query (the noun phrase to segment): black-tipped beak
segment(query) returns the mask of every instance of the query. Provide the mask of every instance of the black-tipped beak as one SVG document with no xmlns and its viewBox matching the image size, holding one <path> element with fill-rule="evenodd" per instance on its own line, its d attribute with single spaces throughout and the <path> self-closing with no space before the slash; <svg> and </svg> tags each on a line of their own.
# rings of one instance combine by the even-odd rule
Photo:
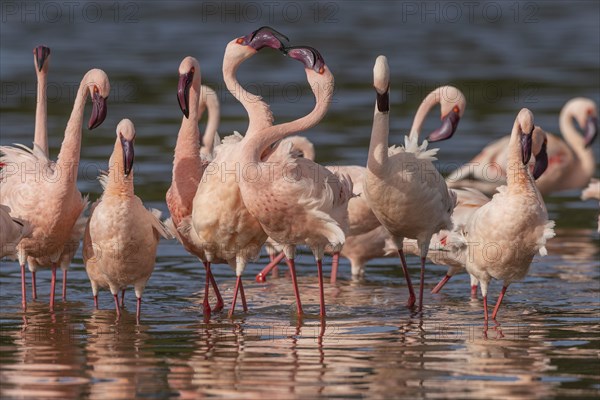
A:
<svg viewBox="0 0 600 400">
<path fill-rule="evenodd" d="M 289 42 L 289 39 L 284 35 L 272 28 L 267 26 L 263 26 L 245 37 L 238 39 L 240 44 L 248 45 L 258 51 L 265 47 L 268 47 L 279 50 L 285 53 L 285 47 L 284 43 Z"/>
<path fill-rule="evenodd" d="M 103 97 L 98 93 L 94 93 L 92 96 L 92 114 L 88 123 L 89 130 L 92 130 L 102 124 L 106 117 L 107 113 L 107 99 Z"/>
<path fill-rule="evenodd" d="M 460 120 L 460 116 L 458 110 L 452 109 L 442 120 L 442 125 L 437 129 L 430 133 L 427 140 L 432 143 L 448 139 L 452 137 L 456 130 Z"/>
<path fill-rule="evenodd" d="M 532 145 L 532 134 L 526 134 L 521 132 L 520 135 L 521 146 L 522 154 L 522 161 L 524 165 L 527 165 L 531 157 Z"/>
<path fill-rule="evenodd" d="M 536 180 L 544 173 L 548 166 L 547 143 L 545 140 L 539 153 L 535 155 L 535 161 L 533 173 L 533 178 Z"/>
<path fill-rule="evenodd" d="M 189 118 L 189 93 L 191 85 L 193 80 L 194 72 L 190 71 L 180 75 L 178 85 L 177 97 L 180 108 L 186 118 Z"/>
<path fill-rule="evenodd" d="M 585 146 L 586 148 L 590 146 L 594 141 L 598 134 L 598 121 L 597 117 L 589 116 L 587 120 L 585 132 Z"/>
<path fill-rule="evenodd" d="M 119 132 L 119 137 L 122 145 L 123 153 L 124 173 L 126 177 L 129 175 L 133 167 L 134 159 L 134 148 L 133 141 L 126 140 Z"/>
<path fill-rule="evenodd" d="M 50 48 L 43 46 L 37 46 L 34 50 L 38 71 L 41 71 L 43 67 L 45 62 L 50 54 Z"/>
</svg>

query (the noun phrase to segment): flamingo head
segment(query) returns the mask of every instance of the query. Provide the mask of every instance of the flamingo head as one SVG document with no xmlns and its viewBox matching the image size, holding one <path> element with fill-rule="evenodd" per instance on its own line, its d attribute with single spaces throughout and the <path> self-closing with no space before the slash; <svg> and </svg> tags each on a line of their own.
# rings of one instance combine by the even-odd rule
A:
<svg viewBox="0 0 600 400">
<path fill-rule="evenodd" d="M 133 167 L 134 159 L 134 152 L 135 130 L 134 126 L 131 120 L 127 119 L 122 119 L 117 126 L 116 132 L 121 144 L 123 153 L 123 157 L 124 175 L 128 177 Z"/>
<path fill-rule="evenodd" d="M 34 59 L 35 64 L 38 72 L 41 72 L 42 70 L 47 71 L 48 65 L 45 61 L 48 61 L 50 57 L 50 48 L 40 45 L 33 49 Z"/>
<path fill-rule="evenodd" d="M 532 135 L 532 151 L 535 157 L 535 162 L 532 174 L 534 179 L 536 180 L 544 173 L 548 166 L 547 143 L 547 135 L 545 131 L 541 128 L 539 126 L 535 126 Z"/>
<path fill-rule="evenodd" d="M 110 84 L 107 76 L 105 72 L 99 69 L 93 69 L 88 72 L 84 78 L 85 84 L 86 84 L 92 99 L 92 113 L 87 127 L 91 130 L 102 124 L 106 117 L 107 113 L 107 99 L 110 93 Z"/>
<path fill-rule="evenodd" d="M 465 97 L 460 90 L 452 86 L 442 86 L 435 90 L 433 93 L 440 104 L 441 110 L 441 117 L 442 125 L 437 129 L 430 133 L 428 140 L 430 142 L 435 142 L 445 140 L 451 138 L 455 132 L 466 107 L 466 101 Z"/>
<path fill-rule="evenodd" d="M 264 26 L 245 36 L 240 37 L 233 40 L 227 45 L 226 51 L 226 55 L 233 57 L 238 62 L 244 61 L 255 54 L 263 48 L 268 47 L 279 50 L 283 52 L 285 48 L 284 43 L 290 41 L 287 37 L 270 27 Z"/>
<path fill-rule="evenodd" d="M 189 118 L 189 96 L 190 88 L 193 84 L 199 92 L 200 86 L 200 69 L 199 62 L 193 57 L 189 56 L 184 58 L 179 67 L 179 80 L 178 84 L 177 97 L 180 108 L 186 118 Z"/>
<path fill-rule="evenodd" d="M 581 97 L 577 97 L 568 101 L 563 108 L 561 113 L 566 113 L 569 117 L 574 119 L 583 131 L 584 135 L 584 144 L 587 149 L 593 143 L 598 134 L 598 113 L 596 104 L 592 99 Z"/>
<path fill-rule="evenodd" d="M 286 55 L 299 61 L 304 64 L 307 76 L 307 79 L 317 99 L 321 95 L 331 95 L 333 91 L 333 76 L 320 53 L 315 48 L 308 46 L 291 46 L 285 48 Z"/>
<path fill-rule="evenodd" d="M 374 85 L 377 95 L 377 107 L 380 112 L 389 112 L 389 89 L 390 73 L 387 58 L 382 55 L 377 57 L 373 70 Z"/>
<path fill-rule="evenodd" d="M 516 124 L 518 128 L 519 132 L 519 138 L 521 146 L 522 160 L 523 164 L 527 165 L 530 159 L 532 151 L 532 140 L 534 128 L 534 123 L 533 114 L 527 108 L 523 108 L 519 113 L 516 120 Z"/>
</svg>

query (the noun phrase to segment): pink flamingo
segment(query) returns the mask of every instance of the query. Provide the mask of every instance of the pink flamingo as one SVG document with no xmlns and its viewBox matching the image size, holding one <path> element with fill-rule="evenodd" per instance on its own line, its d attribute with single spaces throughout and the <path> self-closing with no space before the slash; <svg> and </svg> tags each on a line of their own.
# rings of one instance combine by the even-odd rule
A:
<svg viewBox="0 0 600 400">
<path fill-rule="evenodd" d="M 595 171 L 596 165 L 591 145 L 598 133 L 598 113 L 596 103 L 590 99 L 580 97 L 569 100 L 562 108 L 559 119 L 560 130 L 565 140 L 548 133 L 547 151 L 549 160 L 548 170 L 536 182 L 538 188 L 543 195 L 559 191 L 571 189 L 581 189 L 588 183 Z M 508 157 L 508 144 L 511 136 L 506 136 L 487 146 L 471 161 L 448 176 L 447 183 L 453 187 L 475 187 L 486 193 L 492 193 L 496 187 L 505 184 L 507 173 L 505 167 Z M 581 136 L 574 124 L 574 119 L 584 131 L 585 137 Z"/>
<path fill-rule="evenodd" d="M 240 171 L 240 153 L 244 140 L 237 134 L 225 138 L 215 150 L 215 156 L 209 167 L 211 171 L 205 173 L 194 197 L 191 217 L 183 221 L 180 230 L 190 235 L 195 245 L 202 248 L 206 254 L 208 272 L 212 263 L 224 260 L 235 270 L 237 279 L 229 317 L 233 315 L 238 293 L 240 293 L 244 311 L 248 311 L 241 276 L 248 261 L 256 258 L 267 237 L 259 223 L 247 210 L 241 197 L 239 187 L 240 175 L 246 172 Z M 223 77 L 228 89 L 242 104 L 249 114 L 249 124 L 246 137 L 250 137 L 253 133 L 272 124 L 272 115 L 268 107 L 260 98 L 245 91 L 238 83 L 235 75 L 239 65 L 265 47 L 283 49 L 282 40 L 288 40 L 277 32 L 267 27 L 263 27 L 246 36 L 232 40 L 226 47 L 223 63 Z M 206 316 L 208 300 L 208 280 L 205 289 L 204 307 Z"/>
<path fill-rule="evenodd" d="M 409 307 L 414 305 L 415 297 L 404 257 L 403 242 L 405 237 L 417 240 L 421 259 L 421 278 L 419 307 L 421 311 L 423 297 L 425 260 L 432 235 L 442 229 L 450 229 L 452 225 L 451 216 L 456 200 L 456 195 L 448 189 L 443 179 L 431 162 L 437 150 L 426 150 L 427 142 L 418 147 L 418 140 L 420 125 L 413 126 L 410 136 L 406 137 L 404 148 L 388 147 L 389 123 L 389 69 L 385 56 L 378 56 L 374 69 L 374 84 L 377 94 L 377 98 L 367 166 L 367 174 L 365 182 L 365 193 L 367 201 L 380 222 L 391 234 L 398 249 L 410 294 L 408 302 Z M 454 132 L 465 107 L 464 97 L 455 88 L 444 87 L 425 98 L 415 117 L 416 122 L 436 103 L 441 103 L 443 126 L 429 135 L 430 139 L 435 141 L 449 138 Z"/>
<path fill-rule="evenodd" d="M 139 324 L 142 292 L 154 269 L 157 246 L 161 235 L 170 239 L 170 234 L 160 220 L 160 211 L 145 208 L 141 200 L 134 194 L 133 173 L 135 130 L 133 123 L 127 119 L 123 119 L 117 126 L 117 136 L 113 152 L 109 161 L 109 174 L 102 178 L 104 190 L 101 198 L 94 204 L 86 227 L 84 241 L 84 262 L 92 287 L 95 307 L 98 308 L 97 297 L 98 287 L 108 287 L 114 296 L 117 315 L 121 317 L 118 299 L 118 292 L 133 283 L 137 299 L 136 317 Z"/>
<path fill-rule="evenodd" d="M 527 165 L 530 159 L 534 126 L 533 115 L 529 110 L 524 108 L 519 113 L 514 123 L 509 144 L 507 166 L 507 186 L 500 187 L 498 192 L 490 201 L 475 211 L 464 229 L 465 243 L 467 253 L 466 266 L 467 271 L 480 281 L 484 308 L 484 319 L 488 321 L 487 300 L 488 285 L 492 278 L 503 280 L 503 287 L 493 312 L 491 319 L 495 319 L 507 288 L 512 282 L 523 279 L 527 273 L 534 255 L 538 252 L 544 256 L 547 252 L 545 246 L 546 240 L 554 236 L 554 221 L 549 221 L 544 202 Z M 490 252 L 491 245 L 496 252 Z"/>
<path fill-rule="evenodd" d="M 278 153 L 278 157 L 270 157 L 268 164 L 261 160 L 261 155 L 273 143 L 285 137 L 310 128 L 317 124 L 326 114 L 333 92 L 333 76 L 320 54 L 315 49 L 308 47 L 290 47 L 286 49 L 288 56 L 304 63 L 308 81 L 316 98 L 315 108 L 307 115 L 294 121 L 270 127 L 246 137 L 239 161 L 244 165 L 254 165 L 257 170 L 256 179 L 242 179 L 239 186 L 245 203 L 251 213 L 257 218 L 267 234 L 275 241 L 283 246 L 293 280 L 298 316 L 302 316 L 303 312 L 297 285 L 294 260 L 296 244 L 306 244 L 312 250 L 317 262 L 320 291 L 320 317 L 326 316 L 324 298 L 322 268 L 322 258 L 326 247 L 330 246 L 333 251 L 339 251 L 343 245 L 348 222 L 347 209 L 348 202 L 352 196 L 352 182 L 345 177 L 337 176 L 327 169 L 303 157 L 295 157 L 291 151 Z"/>
<path fill-rule="evenodd" d="M 17 147 L 1 146 L 0 151 L 3 155 L 0 159 L 7 166 L 0 171 L 0 179 L 2 186 L 0 193 L 0 203 L 8 205 L 16 216 L 30 223 L 33 228 L 32 237 L 21 240 L 18 247 L 19 262 L 21 267 L 22 295 L 22 307 L 26 310 L 26 296 L 24 268 L 27 257 L 49 257 L 52 264 L 52 275 L 50 299 L 50 309 L 53 310 L 56 279 L 56 269 L 61 255 L 73 232 L 73 228 L 84 208 L 85 202 L 77 188 L 77 170 L 80 154 L 84 108 L 88 93 L 92 98 L 93 105 L 92 114 L 88 124 L 89 129 L 94 129 L 102 123 L 106 116 L 106 99 L 110 91 L 109 79 L 102 70 L 94 69 L 85 74 L 80 84 L 73 109 L 65 130 L 65 135 L 57 162 L 53 162 L 36 146 L 32 149 L 22 146 Z M 33 175 L 27 171 L 37 171 Z"/>
</svg>

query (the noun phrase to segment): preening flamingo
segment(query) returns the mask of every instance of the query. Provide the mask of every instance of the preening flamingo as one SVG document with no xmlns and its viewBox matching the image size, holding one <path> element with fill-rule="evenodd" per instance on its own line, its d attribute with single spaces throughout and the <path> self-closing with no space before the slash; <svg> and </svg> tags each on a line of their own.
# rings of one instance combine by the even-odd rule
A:
<svg viewBox="0 0 600 400">
<path fill-rule="evenodd" d="M 559 119 L 559 126 L 565 141 L 554 135 L 548 133 L 548 141 L 547 150 L 549 162 L 548 169 L 541 178 L 536 181 L 536 185 L 543 195 L 559 191 L 571 189 L 582 189 L 589 181 L 595 172 L 596 165 L 591 145 L 598 134 L 598 112 L 596 104 L 592 99 L 578 97 L 570 100 L 562 108 Z M 506 183 L 506 163 L 508 156 L 508 144 L 511 136 L 506 136 L 485 147 L 473 160 L 450 174 L 446 180 L 451 187 L 474 187 L 486 193 L 493 193 L 495 188 Z M 579 133 L 573 122 L 574 120 L 584 132 L 584 137 Z"/>
<path fill-rule="evenodd" d="M 49 257 L 52 264 L 52 275 L 50 299 L 50 309 L 53 310 L 57 267 L 59 259 L 71 237 L 74 227 L 83 210 L 86 203 L 77 188 L 77 174 L 80 155 L 84 107 L 88 94 L 92 97 L 93 109 L 87 128 L 93 129 L 100 125 L 106 117 L 106 100 L 110 91 L 109 79 L 102 70 L 92 69 L 83 77 L 76 95 L 74 107 L 65 130 L 65 135 L 57 161 L 53 162 L 36 145 L 33 150 L 21 145 L 17 147 L 4 146 L 0 147 L 1 156 L 0 161 L 6 165 L 0 172 L 0 203 L 9 206 L 15 216 L 29 222 L 33 229 L 32 237 L 22 239 L 18 247 L 18 257 L 21 268 L 22 288 L 22 306 L 26 310 L 26 297 L 24 268 L 27 257 Z"/>
<path fill-rule="evenodd" d="M 544 256 L 547 252 L 545 246 L 546 240 L 554 236 L 554 222 L 549 220 L 544 202 L 527 165 L 530 159 L 534 126 L 533 114 L 529 110 L 524 108 L 519 113 L 514 123 L 509 144 L 507 166 L 507 185 L 499 188 L 499 192 L 490 201 L 475 211 L 464 229 L 464 245 L 467 253 L 466 268 L 469 273 L 479 280 L 484 303 L 484 319 L 488 320 L 487 303 L 488 285 L 492 278 L 503 280 L 503 287 L 493 312 L 491 319 L 495 319 L 507 288 L 512 282 L 523 279 L 527 273 L 534 255 L 538 252 Z"/>
<path fill-rule="evenodd" d="M 32 230 L 29 223 L 18 218 L 14 218 L 10 214 L 11 211 L 9 207 L 0 204 L 0 226 L 2 227 L 0 230 L 0 258 L 7 257 L 16 257 L 17 253 L 17 246 L 22 238 L 31 235 Z"/>
<path fill-rule="evenodd" d="M 260 129 L 272 125 L 272 116 L 268 107 L 260 98 L 245 91 L 238 83 L 235 74 L 239 65 L 265 47 L 283 50 L 282 40 L 286 40 L 282 35 L 268 27 L 263 27 L 246 36 L 232 40 L 226 47 L 223 63 L 223 77 L 228 89 L 242 104 L 248 112 L 249 124 L 246 136 L 243 140 L 239 134 L 224 138 L 221 145 L 216 148 L 214 158 L 207 168 L 199 185 L 193 201 L 192 216 L 184 221 L 180 231 L 186 231 L 194 240 L 194 244 L 203 249 L 207 260 L 207 269 L 210 273 L 210 264 L 224 259 L 235 271 L 237 280 L 229 316 L 233 315 L 238 293 L 241 295 L 243 308 L 247 310 L 246 301 L 241 276 L 248 261 L 257 258 L 261 248 L 267 237 L 257 219 L 248 212 L 240 194 L 239 183 L 245 180 L 246 169 L 241 156 L 244 141 Z M 208 283 L 207 281 L 204 302 L 204 309 L 210 316 L 208 305 Z"/>
<path fill-rule="evenodd" d="M 581 199 L 585 201 L 585 200 L 594 199 L 600 200 L 600 180 L 596 179 L 592 179 L 587 187 L 583 191 L 581 195 Z M 598 232 L 600 232 L 600 214 L 598 217 Z M 599 204 L 600 206 L 600 201 Z"/>
<path fill-rule="evenodd" d="M 411 133 L 405 140 L 405 147 L 388 147 L 389 123 L 389 68 L 385 56 L 378 56 L 374 69 L 374 85 L 377 95 L 367 167 L 367 176 L 365 182 L 365 193 L 368 203 L 382 225 L 390 232 L 398 249 L 410 294 L 408 302 L 409 307 L 415 304 L 415 296 L 402 249 L 404 238 L 417 239 L 421 260 L 421 279 L 419 309 L 422 309 L 425 258 L 427 254 L 432 235 L 442 229 L 450 229 L 452 225 L 451 216 L 456 200 L 456 195 L 448 189 L 443 179 L 432 164 L 433 157 L 437 150 L 426 150 L 427 142 L 418 147 L 421 117 L 436 103 L 441 103 L 443 125 L 429 136 L 434 140 L 448 139 L 454 132 L 465 107 L 464 97 L 457 89 L 450 87 L 440 88 L 427 96 L 417 112 Z"/>
<path fill-rule="evenodd" d="M 108 287 L 114 297 L 117 314 L 120 318 L 120 310 L 118 300 L 118 292 L 133 284 L 137 300 L 136 318 L 139 323 L 142 293 L 154 269 L 156 252 L 160 236 L 170 239 L 170 234 L 160 220 L 160 211 L 145 208 L 142 202 L 134 193 L 133 172 L 135 131 L 133 123 L 127 119 L 123 119 L 117 126 L 117 137 L 109 163 L 109 173 L 104 178 L 104 191 L 101 198 L 93 204 L 85 232 L 83 253 L 86 270 L 91 283 L 96 309 L 97 307 L 97 294 L 100 287 Z"/>
<path fill-rule="evenodd" d="M 348 223 L 347 206 L 352 194 L 352 183 L 349 178 L 336 175 L 324 167 L 306 158 L 294 156 L 290 144 L 287 152 L 283 151 L 276 153 L 278 157 L 270 156 L 267 164 L 261 160 L 261 155 L 272 144 L 283 138 L 308 129 L 316 125 L 326 114 L 333 92 L 334 78 L 318 51 L 309 47 L 290 47 L 286 49 L 289 57 L 299 60 L 304 64 L 307 78 L 316 99 L 316 105 L 308 115 L 294 121 L 273 126 L 245 137 L 240 162 L 244 165 L 252 165 L 255 171 L 250 178 L 240 180 L 240 188 L 244 202 L 249 211 L 257 218 L 267 234 L 275 241 L 283 246 L 292 277 L 296 299 L 298 316 L 303 315 L 302 307 L 297 285 L 294 262 L 296 245 L 304 244 L 311 248 L 317 261 L 320 291 L 320 316 L 325 317 L 325 308 L 322 271 L 322 258 L 326 247 L 330 246 L 333 252 L 340 250 L 344 242 Z"/>
</svg>

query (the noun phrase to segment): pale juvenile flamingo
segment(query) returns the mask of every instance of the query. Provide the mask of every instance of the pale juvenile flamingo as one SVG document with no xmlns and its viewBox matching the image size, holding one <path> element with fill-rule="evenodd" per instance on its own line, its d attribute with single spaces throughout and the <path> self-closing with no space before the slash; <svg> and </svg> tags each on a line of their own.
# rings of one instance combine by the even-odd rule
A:
<svg viewBox="0 0 600 400">
<path fill-rule="evenodd" d="M 553 192 L 571 189 L 582 189 L 589 182 L 595 171 L 596 165 L 591 145 L 598 134 L 598 112 L 596 104 L 592 99 L 579 97 L 569 100 L 562 108 L 559 119 L 559 125 L 564 141 L 557 136 L 548 133 L 548 141 L 547 150 L 549 161 L 548 169 L 540 179 L 535 182 L 543 196 Z M 473 160 L 450 174 L 446 180 L 451 187 L 475 187 L 488 194 L 493 193 L 495 188 L 506 183 L 506 163 L 508 156 L 508 144 L 511 136 L 506 136 L 485 147 Z M 574 119 L 584 132 L 584 137 L 580 134 L 574 124 Z"/>
<path fill-rule="evenodd" d="M 270 157 L 268 163 L 261 161 L 261 155 L 273 143 L 287 136 L 309 129 L 317 124 L 326 114 L 333 92 L 334 78 L 319 52 L 309 47 L 290 47 L 286 49 L 288 56 L 304 63 L 307 79 L 316 98 L 316 105 L 308 115 L 294 121 L 273 126 L 246 137 L 240 161 L 244 165 L 252 165 L 257 171 L 254 179 L 241 179 L 240 188 L 246 207 L 257 218 L 267 234 L 274 240 L 283 246 L 293 280 L 298 316 L 302 316 L 303 312 L 297 286 L 294 258 L 296 245 L 304 244 L 311 248 L 316 259 L 320 286 L 320 316 L 325 317 L 325 308 L 322 269 L 322 258 L 326 247 L 330 246 L 334 252 L 340 250 L 344 242 L 348 223 L 347 206 L 352 194 L 352 183 L 349 178 L 336 175 L 324 167 L 306 158 L 294 156 L 290 146 L 289 152 L 279 152 L 277 157 Z"/>
<path fill-rule="evenodd" d="M 207 259 L 207 269 L 210 275 L 210 264 L 224 259 L 235 271 L 237 279 L 229 317 L 233 315 L 239 291 L 244 311 L 248 311 L 241 276 L 248 261 L 257 258 L 260 250 L 267 237 L 257 219 L 248 212 L 240 194 L 239 183 L 247 172 L 240 160 L 244 140 L 259 130 L 272 125 L 273 117 L 268 107 L 260 98 L 245 91 L 239 84 L 235 76 L 239 65 L 265 47 L 283 50 L 282 40 L 288 40 L 277 32 L 267 27 L 262 27 L 248 35 L 233 40 L 227 45 L 223 60 L 223 75 L 227 88 L 237 100 L 241 102 L 248 114 L 249 126 L 244 139 L 238 134 L 224 138 L 221 145 L 216 148 L 214 157 L 203 177 L 194 197 L 191 217 L 183 221 L 180 231 L 189 233 L 195 245 L 203 249 Z M 208 282 L 207 280 L 204 301 L 205 313 L 211 311 L 207 308 L 208 300 Z"/>
<path fill-rule="evenodd" d="M 581 199 L 585 201 L 585 200 L 594 199 L 600 200 L 600 180 L 596 179 L 592 179 L 587 187 L 583 191 L 581 195 Z M 598 217 L 598 232 L 600 232 L 600 214 Z M 600 206 L 600 201 L 599 204 Z"/>
<path fill-rule="evenodd" d="M 114 297 L 117 314 L 120 318 L 120 309 L 118 301 L 118 292 L 133 284 L 137 299 L 136 318 L 139 323 L 142 293 L 154 269 L 157 246 L 161 236 L 167 238 L 171 237 L 166 228 L 160 220 L 160 211 L 145 208 L 142 202 L 134 193 L 133 173 L 135 130 L 133 123 L 127 119 L 123 119 L 117 126 L 117 137 L 109 163 L 109 170 L 102 196 L 93 206 L 85 231 L 83 256 L 86 270 L 91 283 L 95 305 L 97 309 L 97 294 L 100 287 L 108 287 Z"/>
<path fill-rule="evenodd" d="M 92 97 L 93 109 L 87 128 L 93 129 L 100 125 L 106 117 L 106 100 L 110 91 L 109 79 L 102 70 L 94 69 L 86 73 L 81 82 L 75 99 L 75 103 L 65 131 L 65 135 L 57 161 L 53 163 L 36 145 L 33 150 L 21 145 L 17 147 L 4 146 L 0 147 L 1 156 L 0 161 L 6 165 L 0 172 L 0 203 L 7 205 L 11 208 L 15 216 L 29 222 L 33 228 L 32 237 L 21 240 L 18 249 L 18 255 L 21 268 L 22 294 L 22 307 L 26 310 L 25 265 L 26 257 L 49 257 L 52 264 L 52 275 L 50 299 L 50 309 L 53 310 L 57 268 L 59 259 L 71 237 L 73 229 L 85 206 L 85 202 L 77 188 L 77 171 L 80 155 L 84 107 L 88 94 Z"/>
<path fill-rule="evenodd" d="M 0 204 L 0 258 L 7 257 L 15 258 L 17 254 L 17 246 L 22 238 L 31 235 L 32 230 L 30 224 L 26 221 L 11 216 L 9 207 Z"/>
<path fill-rule="evenodd" d="M 199 62 L 195 58 L 187 56 L 183 59 L 179 67 L 178 102 L 183 114 L 181 126 L 178 135 L 174 155 L 172 179 L 172 183 L 166 194 L 166 202 L 171 215 L 170 222 L 166 225 L 173 225 L 171 232 L 189 253 L 193 254 L 201 260 L 205 267 L 207 282 L 211 282 L 217 298 L 216 311 L 222 309 L 223 301 L 203 250 L 202 246 L 196 246 L 190 236 L 191 232 L 187 230 L 183 231 L 180 229 L 184 220 L 191 218 L 194 197 L 207 165 L 213 155 L 213 145 L 217 131 L 219 120 L 218 98 L 208 88 L 201 87 L 201 74 Z M 208 122 L 203 139 L 204 147 L 200 148 L 200 132 L 198 126 L 199 119 L 205 107 L 208 107 Z M 206 314 L 210 315 L 210 307 L 205 296 L 204 310 Z M 201 98 L 206 93 L 205 101 Z"/>
<path fill-rule="evenodd" d="M 416 239 L 419 248 L 421 263 L 419 310 L 422 309 L 425 261 L 432 235 L 443 229 L 450 229 L 452 225 L 451 217 L 457 196 L 447 188 L 445 182 L 432 163 L 437 150 L 426 150 L 427 142 L 419 146 L 418 139 L 423 117 L 434 104 L 440 103 L 442 115 L 442 126 L 430 135 L 430 139 L 437 141 L 449 138 L 455 131 L 466 104 L 464 97 L 455 87 L 441 87 L 426 97 L 417 112 L 411 133 L 405 140 L 405 148 L 388 147 L 389 123 L 389 68 L 385 56 L 378 56 L 374 69 L 374 85 L 377 95 L 364 190 L 368 203 L 380 222 L 391 234 L 398 249 L 409 291 L 408 307 L 414 306 L 415 298 L 403 251 L 404 238 Z"/>
<path fill-rule="evenodd" d="M 467 251 L 466 270 L 480 282 L 484 308 L 484 320 L 488 320 L 487 303 L 488 285 L 492 278 L 503 280 L 503 287 L 493 312 L 491 319 L 495 319 L 507 288 L 512 282 L 523 279 L 527 273 L 534 255 L 538 252 L 542 255 L 546 255 L 545 241 L 554 236 L 554 222 L 549 220 L 544 202 L 527 165 L 530 160 L 534 124 L 533 115 L 529 110 L 524 108 L 519 113 L 514 123 L 509 144 L 507 171 L 507 185 L 499 188 L 499 192 L 490 201 L 475 211 L 464 229 L 464 245 Z"/>
</svg>

